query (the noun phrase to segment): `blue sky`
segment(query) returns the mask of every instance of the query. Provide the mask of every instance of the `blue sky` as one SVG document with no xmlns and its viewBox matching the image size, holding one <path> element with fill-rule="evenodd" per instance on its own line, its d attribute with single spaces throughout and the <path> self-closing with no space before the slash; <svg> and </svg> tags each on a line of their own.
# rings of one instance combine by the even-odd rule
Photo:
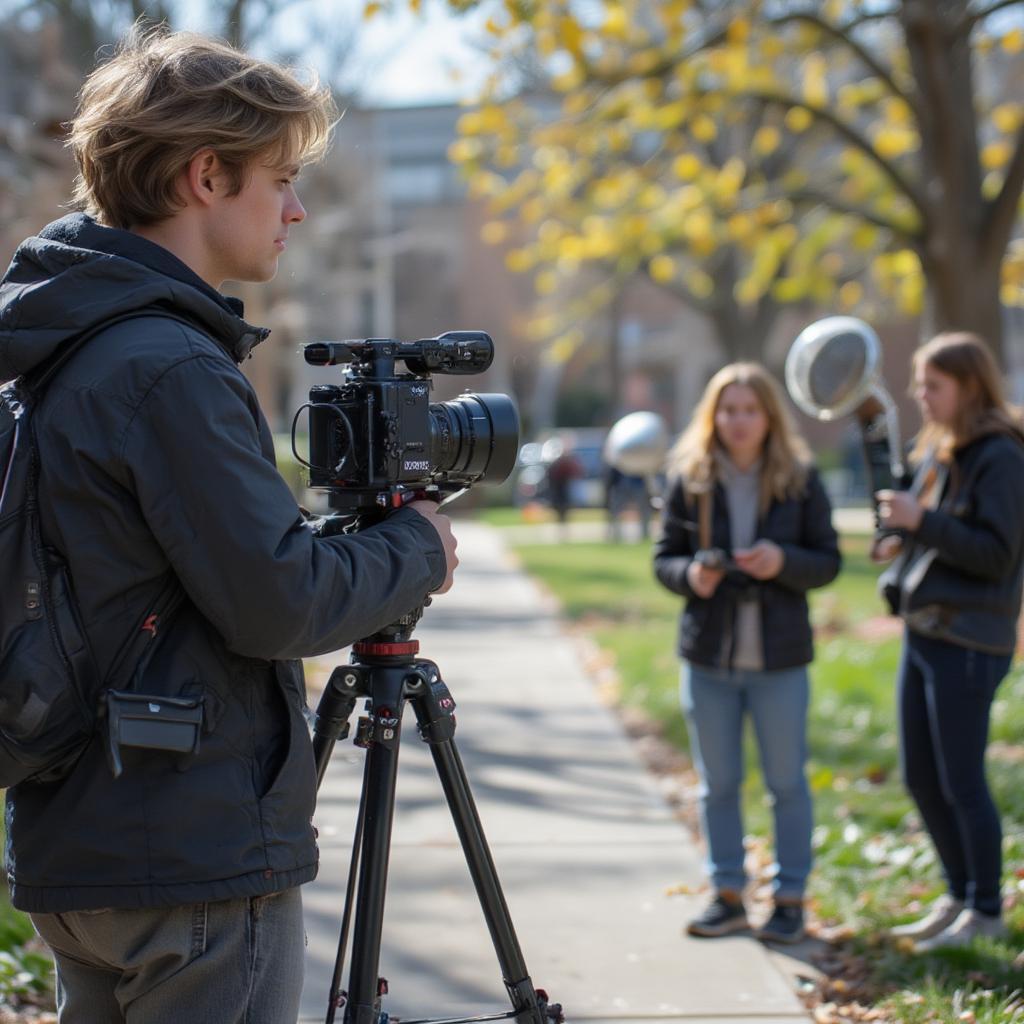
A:
<svg viewBox="0 0 1024 1024">
<path fill-rule="evenodd" d="M 351 8 L 351 23 L 360 25 L 358 45 L 352 59 L 353 69 L 345 78 L 357 85 L 363 99 L 378 104 L 394 105 L 458 100 L 471 97 L 485 75 L 487 61 L 472 44 L 483 36 L 481 16 L 457 19 L 446 14 L 439 2 L 429 4 L 422 18 L 405 13 L 399 16 L 378 15 L 368 22 L 361 21 L 362 0 L 345 0 L 335 8 Z"/>
</svg>

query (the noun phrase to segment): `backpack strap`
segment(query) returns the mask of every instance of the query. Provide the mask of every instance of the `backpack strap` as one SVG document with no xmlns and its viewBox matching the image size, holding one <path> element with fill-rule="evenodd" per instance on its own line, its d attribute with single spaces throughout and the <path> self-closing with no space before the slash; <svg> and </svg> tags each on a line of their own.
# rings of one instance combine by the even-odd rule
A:
<svg viewBox="0 0 1024 1024">
<path fill-rule="evenodd" d="M 163 319 L 174 320 L 187 326 L 196 327 L 193 322 L 183 317 L 160 310 L 147 309 L 129 312 L 103 321 L 61 345 L 53 356 L 48 360 L 22 377 L 22 382 L 26 389 L 36 398 L 42 395 L 54 377 L 73 356 L 77 352 L 96 336 L 114 325 L 131 320 L 157 316 Z"/>
<path fill-rule="evenodd" d="M 99 690 L 134 688 L 158 645 L 157 640 L 167 629 L 187 595 L 173 571 L 168 571 L 168 577 L 152 605 L 147 609 L 141 622 L 135 626 L 118 652 L 106 677 L 99 685 Z M 160 310 L 147 309 L 128 313 L 109 319 L 66 342 L 50 360 L 22 379 L 23 384 L 37 402 L 56 375 L 79 350 L 94 337 L 117 324 L 131 320 L 157 316 L 195 328 L 195 324 L 186 318 Z M 29 440 L 32 471 L 29 500 L 37 503 L 39 451 L 33 423 L 29 423 Z"/>
</svg>

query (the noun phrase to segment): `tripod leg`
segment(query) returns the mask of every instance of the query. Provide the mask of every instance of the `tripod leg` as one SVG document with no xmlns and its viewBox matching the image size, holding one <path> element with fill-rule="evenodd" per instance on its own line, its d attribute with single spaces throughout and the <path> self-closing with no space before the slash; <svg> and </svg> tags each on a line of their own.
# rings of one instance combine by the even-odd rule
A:
<svg viewBox="0 0 1024 1024">
<path fill-rule="evenodd" d="M 367 732 L 368 748 L 365 772 L 365 807 L 354 934 L 345 1024 L 378 1024 L 380 1017 L 379 964 L 398 761 L 401 719 L 404 701 L 403 687 L 409 668 L 401 666 L 384 666 L 373 670 L 369 726 Z"/>
<path fill-rule="evenodd" d="M 536 991 L 529 976 L 470 788 L 466 772 L 454 743 L 454 702 L 432 662 L 419 662 L 420 666 L 428 669 L 428 676 L 418 685 L 408 687 L 422 738 L 429 744 L 436 769 L 442 785 L 496 952 L 505 985 L 512 1003 L 517 1024 L 550 1024 L 551 1019 L 560 1019 L 560 1007 L 552 1006 L 552 1016 L 547 1013 L 546 994 Z"/>
</svg>

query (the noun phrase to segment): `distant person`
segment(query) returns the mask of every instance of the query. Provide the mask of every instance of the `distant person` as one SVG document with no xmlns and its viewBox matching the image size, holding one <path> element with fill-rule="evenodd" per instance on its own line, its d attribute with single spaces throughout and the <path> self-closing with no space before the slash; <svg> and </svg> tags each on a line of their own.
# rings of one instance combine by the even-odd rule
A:
<svg viewBox="0 0 1024 1024">
<path fill-rule="evenodd" d="M 919 951 L 961 947 L 977 936 L 1001 937 L 1007 932 L 1001 917 L 1001 823 L 987 784 L 984 765 L 992 700 L 1011 663 L 1020 611 L 1024 547 L 1024 428 L 1018 412 L 1005 401 L 998 368 L 985 343 L 970 333 L 941 334 L 916 351 L 913 358 L 914 394 L 925 420 L 910 457 L 917 469 L 909 491 L 878 491 L 880 525 L 904 531 L 903 539 L 890 538 L 882 555 L 900 555 L 881 577 L 883 592 L 906 626 L 898 686 L 902 771 L 941 862 L 947 889 L 922 919 L 892 929 L 893 936 L 912 939 Z"/>
<path fill-rule="evenodd" d="M 683 659 L 681 695 L 701 786 L 700 801 L 713 894 L 708 906 L 686 926 L 690 935 L 716 938 L 748 927 L 742 894 L 746 881 L 740 794 L 744 775 L 742 731 L 746 715 L 753 719 L 765 782 L 773 798 L 777 868 L 773 884 L 774 908 L 758 937 L 776 942 L 797 942 L 804 934 L 803 894 L 811 865 L 812 802 L 805 776 L 807 711 L 809 699 L 808 666 L 813 654 L 806 590 L 826 585 L 837 576 L 841 561 L 828 498 L 813 467 L 808 449 L 791 421 L 775 380 L 757 363 L 735 363 L 722 368 L 708 384 L 691 421 L 669 456 L 669 481 L 661 539 L 655 544 L 654 565 L 659 582 L 687 599 L 680 623 L 678 650 Z"/>
<path fill-rule="evenodd" d="M 617 468 L 608 464 L 604 475 L 605 491 L 605 503 L 608 520 L 608 539 L 616 543 L 622 539 L 622 530 L 621 526 L 624 513 L 631 508 L 636 508 L 638 517 L 642 539 L 647 539 L 650 533 L 651 501 L 646 480 L 642 477 L 625 474 Z"/>
<path fill-rule="evenodd" d="M 572 503 L 572 482 L 583 477 L 583 468 L 569 447 L 560 445 L 555 456 L 548 466 L 547 473 L 547 482 L 549 502 L 556 515 L 559 523 L 565 526 Z"/>
</svg>

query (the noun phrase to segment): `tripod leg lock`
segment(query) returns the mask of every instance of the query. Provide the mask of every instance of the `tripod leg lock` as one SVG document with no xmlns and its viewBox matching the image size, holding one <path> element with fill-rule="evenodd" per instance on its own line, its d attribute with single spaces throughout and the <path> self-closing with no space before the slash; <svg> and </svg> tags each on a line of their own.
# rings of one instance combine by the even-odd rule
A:
<svg viewBox="0 0 1024 1024">
<path fill-rule="evenodd" d="M 423 741 L 429 744 L 442 743 L 452 739 L 455 733 L 456 723 L 454 713 L 456 705 L 446 685 L 435 670 L 426 675 L 416 675 L 416 682 L 410 689 L 423 692 L 417 707 L 418 728 Z"/>
<path fill-rule="evenodd" d="M 565 1021 L 561 1003 L 550 1003 L 547 992 L 542 989 L 535 989 L 529 975 L 518 982 L 512 983 L 506 982 L 506 988 L 514 1009 L 515 1020 L 524 1024 L 561 1024 Z"/>
</svg>

